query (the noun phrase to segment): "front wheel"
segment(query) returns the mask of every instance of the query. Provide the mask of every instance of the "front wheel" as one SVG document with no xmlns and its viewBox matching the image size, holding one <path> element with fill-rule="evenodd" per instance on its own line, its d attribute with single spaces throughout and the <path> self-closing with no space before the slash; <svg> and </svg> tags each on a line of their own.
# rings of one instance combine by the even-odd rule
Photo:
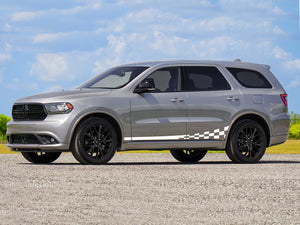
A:
<svg viewBox="0 0 300 225">
<path fill-rule="evenodd" d="M 230 134 L 226 149 L 226 153 L 230 159 L 234 162 L 241 163 L 255 163 L 259 161 L 263 156 L 266 150 L 267 140 L 265 132 L 261 125 L 254 120 L 246 119 L 247 120 L 242 120 L 235 124 Z"/>
<path fill-rule="evenodd" d="M 80 125 L 76 131 L 75 136 L 73 140 L 72 147 L 72 151 L 73 155 L 80 163 L 87 164 L 103 164 L 108 162 L 114 155 L 117 148 L 117 135 L 113 127 L 107 120 L 100 118 L 91 118 L 86 120 Z"/>
<path fill-rule="evenodd" d="M 197 162 L 203 158 L 206 155 L 207 151 L 208 150 L 192 150 L 188 149 L 186 150 L 170 150 L 171 155 L 176 159 L 181 162 L 189 163 L 193 163 Z"/>
<path fill-rule="evenodd" d="M 53 162 L 57 159 L 58 159 L 61 154 L 61 152 L 21 152 L 24 158 L 30 162 L 37 164 L 48 164 Z"/>
</svg>

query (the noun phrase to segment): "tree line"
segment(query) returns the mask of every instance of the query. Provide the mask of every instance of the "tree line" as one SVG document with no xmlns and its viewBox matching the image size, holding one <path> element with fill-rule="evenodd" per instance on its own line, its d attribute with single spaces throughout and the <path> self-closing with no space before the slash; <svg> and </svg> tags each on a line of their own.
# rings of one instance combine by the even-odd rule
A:
<svg viewBox="0 0 300 225">
<path fill-rule="evenodd" d="M 290 119 L 290 125 L 289 134 L 289 138 L 296 139 L 300 139 L 300 114 L 297 114 L 293 112 L 291 112 L 289 113 Z"/>
<path fill-rule="evenodd" d="M 0 114 L 0 143 L 5 143 L 7 140 L 6 136 L 7 126 L 7 121 L 8 123 L 11 119 L 10 117 L 3 115 L 5 114 Z"/>
</svg>

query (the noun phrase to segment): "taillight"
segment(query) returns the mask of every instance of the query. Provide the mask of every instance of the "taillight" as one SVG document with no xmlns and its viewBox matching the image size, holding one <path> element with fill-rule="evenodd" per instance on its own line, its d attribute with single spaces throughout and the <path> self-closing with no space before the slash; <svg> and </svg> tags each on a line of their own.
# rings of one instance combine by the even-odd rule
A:
<svg viewBox="0 0 300 225">
<path fill-rule="evenodd" d="M 287 106 L 288 106 L 287 96 L 289 95 L 286 94 L 282 94 L 280 95 L 282 100 L 286 107 Z"/>
</svg>

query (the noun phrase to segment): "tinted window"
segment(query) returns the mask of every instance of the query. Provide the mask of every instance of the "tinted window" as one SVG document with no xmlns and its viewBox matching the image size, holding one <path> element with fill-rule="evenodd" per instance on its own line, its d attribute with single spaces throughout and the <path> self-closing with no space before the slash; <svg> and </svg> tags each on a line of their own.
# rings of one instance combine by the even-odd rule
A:
<svg viewBox="0 0 300 225">
<path fill-rule="evenodd" d="M 187 90 L 192 91 L 201 91 L 220 90 L 227 90 L 231 89 L 230 86 L 226 80 L 220 72 L 216 67 L 198 67 L 194 66 L 196 67 L 186 67 L 187 79 Z"/>
<path fill-rule="evenodd" d="M 272 86 L 268 81 L 260 72 L 246 69 L 236 68 L 227 68 L 241 85 L 248 88 L 272 88 Z"/>
<path fill-rule="evenodd" d="M 180 91 L 181 89 L 181 77 L 180 68 L 178 67 L 169 67 L 167 68 L 163 68 L 158 70 L 154 72 L 145 79 L 151 79 L 155 86 L 156 92 L 173 92 Z"/>
</svg>

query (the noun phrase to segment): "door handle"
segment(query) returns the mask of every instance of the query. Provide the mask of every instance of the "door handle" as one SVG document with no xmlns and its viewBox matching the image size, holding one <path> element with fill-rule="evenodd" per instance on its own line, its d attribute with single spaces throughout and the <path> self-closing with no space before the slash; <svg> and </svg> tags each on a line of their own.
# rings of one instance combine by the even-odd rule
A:
<svg viewBox="0 0 300 225">
<path fill-rule="evenodd" d="M 184 100 L 183 99 L 173 98 L 172 97 L 171 102 L 184 102 Z"/>
<path fill-rule="evenodd" d="M 231 97 L 227 97 L 226 100 L 229 101 L 236 101 L 240 99 L 237 97 L 229 96 Z"/>
</svg>

